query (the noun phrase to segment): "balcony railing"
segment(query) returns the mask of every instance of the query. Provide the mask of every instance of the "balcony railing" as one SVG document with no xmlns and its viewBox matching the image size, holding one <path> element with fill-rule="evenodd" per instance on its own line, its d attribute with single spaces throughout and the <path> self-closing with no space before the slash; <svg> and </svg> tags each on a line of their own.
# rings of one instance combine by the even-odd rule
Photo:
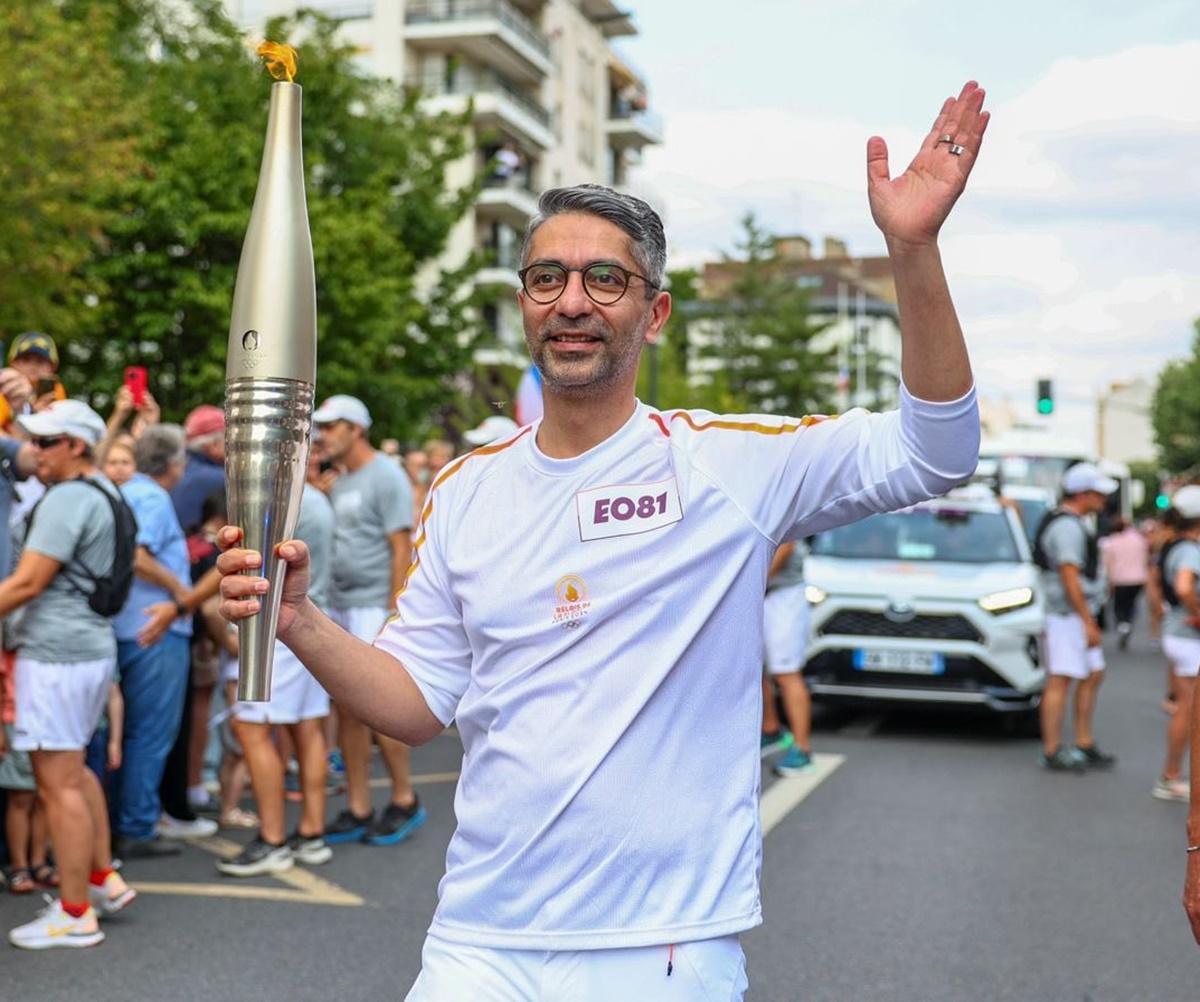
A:
<svg viewBox="0 0 1200 1002">
<path fill-rule="evenodd" d="M 407 24 L 442 24 L 489 18 L 494 18 L 507 27 L 547 58 L 550 54 L 550 47 L 546 36 L 523 14 L 505 0 L 419 0 L 408 5 L 405 15 Z"/>
<path fill-rule="evenodd" d="M 468 96 L 484 93 L 499 94 L 510 100 L 546 129 L 551 129 L 551 116 L 549 111 L 533 98 L 512 85 L 497 74 L 484 70 L 468 70 L 460 68 L 449 79 L 437 72 L 418 74 L 407 79 L 408 86 L 419 89 L 431 97 L 454 95 Z"/>
<path fill-rule="evenodd" d="M 619 121 L 628 121 L 639 126 L 656 135 L 661 136 L 663 128 L 661 116 L 648 110 L 637 108 L 629 102 L 621 101 L 610 102 L 609 119 Z"/>
</svg>

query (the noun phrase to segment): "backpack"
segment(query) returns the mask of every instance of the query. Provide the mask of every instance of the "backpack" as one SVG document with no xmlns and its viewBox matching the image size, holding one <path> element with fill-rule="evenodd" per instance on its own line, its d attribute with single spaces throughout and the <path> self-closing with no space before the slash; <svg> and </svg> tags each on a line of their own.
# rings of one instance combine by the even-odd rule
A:
<svg viewBox="0 0 1200 1002">
<path fill-rule="evenodd" d="M 1181 539 L 1174 539 L 1165 545 L 1160 552 L 1157 561 L 1161 588 L 1163 597 L 1171 607 L 1180 607 L 1182 603 L 1172 581 L 1170 581 L 1166 572 L 1166 565 L 1169 554 L 1174 547 L 1185 540 Z"/>
<path fill-rule="evenodd" d="M 108 502 L 112 513 L 114 529 L 114 551 L 110 574 L 97 576 L 81 562 L 63 567 L 64 580 L 79 593 L 86 595 L 89 607 L 100 616 L 113 617 L 123 608 L 131 591 L 134 575 L 133 567 L 138 527 L 135 516 L 119 490 L 113 494 L 94 480 L 81 476 L 70 482 L 82 482 L 100 492 Z M 27 532 L 31 526 L 45 494 L 28 514 L 26 522 Z M 81 574 L 93 583 L 90 591 L 80 586 L 73 574 Z M 46 494 L 57 485 L 53 485 Z"/>
<path fill-rule="evenodd" d="M 1079 518 L 1072 513 L 1058 508 L 1046 513 L 1039 524 L 1035 536 L 1033 548 L 1033 561 L 1042 570 L 1052 571 L 1056 569 L 1050 565 L 1049 558 L 1043 547 L 1044 536 L 1052 524 L 1060 518 Z M 1084 577 L 1090 580 L 1096 580 L 1099 569 L 1099 551 L 1097 538 L 1085 529 L 1087 547 L 1085 565 L 1081 570 Z"/>
</svg>

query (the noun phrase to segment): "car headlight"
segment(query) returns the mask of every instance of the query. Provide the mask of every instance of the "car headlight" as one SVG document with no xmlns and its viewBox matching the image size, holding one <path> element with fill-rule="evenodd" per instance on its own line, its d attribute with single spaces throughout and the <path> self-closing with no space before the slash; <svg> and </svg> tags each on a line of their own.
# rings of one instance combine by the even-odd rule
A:
<svg viewBox="0 0 1200 1002">
<path fill-rule="evenodd" d="M 1027 606 L 1033 603 L 1035 593 L 1031 587 L 1020 587 L 990 594 L 979 599 L 978 604 L 983 610 L 993 614 L 998 614 Z"/>
<path fill-rule="evenodd" d="M 814 585 L 808 584 L 805 588 L 805 596 L 808 602 L 812 605 L 818 605 L 826 599 L 827 595 L 825 591 Z"/>
</svg>

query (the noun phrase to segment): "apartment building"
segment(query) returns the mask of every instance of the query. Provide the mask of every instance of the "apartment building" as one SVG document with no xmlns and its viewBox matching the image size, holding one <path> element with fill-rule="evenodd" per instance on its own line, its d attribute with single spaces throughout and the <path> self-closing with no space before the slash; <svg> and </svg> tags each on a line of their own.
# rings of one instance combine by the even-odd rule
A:
<svg viewBox="0 0 1200 1002">
<path fill-rule="evenodd" d="M 836 350 L 839 368 L 836 405 L 840 412 L 854 405 L 882 409 L 898 405 L 901 343 L 896 293 L 888 257 L 852 257 L 844 241 L 826 236 L 819 256 L 807 236 L 793 235 L 777 237 L 768 267 L 774 276 L 786 279 L 809 291 L 812 314 L 829 325 L 813 343 L 814 350 Z M 705 264 L 700 281 L 700 302 L 693 305 L 700 323 L 689 325 L 689 337 L 705 337 L 704 316 L 718 314 L 746 264 L 736 259 Z"/>
<path fill-rule="evenodd" d="M 526 364 L 520 318 L 511 292 L 518 286 L 515 270 L 523 230 L 536 210 L 537 192 L 547 187 L 591 181 L 623 188 L 645 145 L 661 142 L 661 124 L 650 109 L 645 77 L 616 50 L 612 40 L 637 33 L 630 13 L 610 0 L 305 0 L 225 0 L 233 18 L 251 32 L 271 16 L 304 6 L 317 9 L 341 21 L 345 38 L 357 46 L 369 71 L 423 90 L 429 111 L 462 110 L 472 101 L 478 152 L 456 165 L 449 182 L 462 185 L 482 176 L 484 187 L 472 214 L 455 229 L 446 256 L 447 265 L 462 261 L 474 249 L 485 251 L 492 266 L 480 273 L 479 282 L 498 291 L 484 315 L 496 338 L 481 360 L 488 363 Z"/>
</svg>

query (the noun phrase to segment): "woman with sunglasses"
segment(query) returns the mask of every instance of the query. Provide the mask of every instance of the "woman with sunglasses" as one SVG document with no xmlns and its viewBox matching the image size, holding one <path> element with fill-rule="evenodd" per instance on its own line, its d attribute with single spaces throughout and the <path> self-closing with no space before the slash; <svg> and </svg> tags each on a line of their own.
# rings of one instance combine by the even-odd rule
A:
<svg viewBox="0 0 1200 1002">
<path fill-rule="evenodd" d="M 85 750 L 103 712 L 116 662 L 116 644 L 110 621 L 90 607 L 86 579 L 111 574 L 116 532 L 112 506 L 93 485 L 77 482 L 86 479 L 118 498 L 117 489 L 95 466 L 94 451 L 106 432 L 102 418 L 80 400 L 61 400 L 40 412 L 20 416 L 17 423 L 32 438 L 38 478 L 49 488 L 30 519 L 22 553 L 14 571 L 0 583 L 0 618 L 22 607 L 16 643 L 16 714 L 13 748 L 30 753 L 39 796 L 45 806 L 60 873 L 60 896 L 33 920 L 10 931 L 9 941 L 20 948 L 87 947 L 104 941 L 97 914 L 108 915 L 125 908 L 136 894 L 112 868 L 110 831 L 104 794 L 94 774 L 84 766 Z"/>
</svg>

